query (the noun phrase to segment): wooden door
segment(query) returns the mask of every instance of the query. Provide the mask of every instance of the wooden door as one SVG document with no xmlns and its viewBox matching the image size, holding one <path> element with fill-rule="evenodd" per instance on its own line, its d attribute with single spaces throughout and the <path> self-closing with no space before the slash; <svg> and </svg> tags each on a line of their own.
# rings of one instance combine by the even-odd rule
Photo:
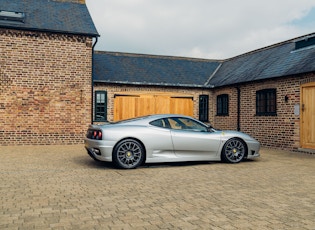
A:
<svg viewBox="0 0 315 230">
<path fill-rule="evenodd" d="M 315 82 L 313 83 L 309 83 L 301 86 L 301 103 L 300 107 L 301 115 L 301 147 L 304 148 L 315 149 Z"/>
<path fill-rule="evenodd" d="M 127 95 L 129 96 L 123 95 L 125 96 L 116 96 L 114 100 L 114 121 L 136 117 L 136 106 L 137 100 L 139 97 L 140 96 L 131 95 Z"/>
<path fill-rule="evenodd" d="M 193 116 L 193 98 L 189 97 L 172 97 L 170 101 L 171 106 L 170 107 L 170 112 L 174 114 L 181 114 L 191 116 Z"/>
<path fill-rule="evenodd" d="M 188 115 L 193 117 L 193 101 L 192 97 L 171 97 L 170 95 L 148 94 L 141 95 L 116 95 L 114 101 L 114 121 L 152 114 L 166 114 L 170 113 Z"/>
<path fill-rule="evenodd" d="M 137 98 L 135 110 L 136 117 L 148 115 L 156 113 L 155 112 L 154 100 L 155 100 L 153 95 L 141 95 Z"/>
<path fill-rule="evenodd" d="M 170 96 L 164 95 L 156 95 L 154 100 L 155 108 L 154 114 L 167 114 L 171 112 L 170 108 L 171 104 L 170 103 Z"/>
</svg>

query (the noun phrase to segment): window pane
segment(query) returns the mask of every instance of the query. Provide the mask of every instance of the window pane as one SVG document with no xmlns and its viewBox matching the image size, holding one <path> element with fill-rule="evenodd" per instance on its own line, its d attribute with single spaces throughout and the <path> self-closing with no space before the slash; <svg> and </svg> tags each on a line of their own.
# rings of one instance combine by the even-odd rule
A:
<svg viewBox="0 0 315 230">
<path fill-rule="evenodd" d="M 264 89 L 266 90 L 257 91 L 256 94 L 256 114 L 259 115 L 276 115 L 276 89 Z"/>
<path fill-rule="evenodd" d="M 170 125 L 171 129 L 181 130 L 197 132 L 205 132 L 207 131 L 207 127 L 193 120 L 186 118 L 169 118 L 168 121 Z"/>
<path fill-rule="evenodd" d="M 228 115 L 229 105 L 228 94 L 224 94 L 217 96 L 217 115 Z"/>
<path fill-rule="evenodd" d="M 103 93 L 97 93 L 96 98 L 96 103 L 105 103 L 105 94 Z"/>
<path fill-rule="evenodd" d="M 266 105 L 265 100 L 265 94 L 264 96 L 263 92 L 259 92 L 261 93 L 258 93 L 257 98 L 258 102 L 257 100 L 257 111 L 260 113 L 264 113 L 265 111 L 265 106 L 266 108 L 265 103 Z"/>
<path fill-rule="evenodd" d="M 95 121 L 106 121 L 107 119 L 107 92 L 105 91 L 96 91 L 95 94 Z"/>
<path fill-rule="evenodd" d="M 275 96 L 272 92 L 268 92 L 267 97 L 267 112 L 275 112 Z"/>
<path fill-rule="evenodd" d="M 222 114 L 227 114 L 228 112 L 228 110 L 227 105 L 228 107 L 227 102 L 227 97 L 223 97 L 222 100 Z"/>
<path fill-rule="evenodd" d="M 218 97 L 217 104 L 217 114 L 222 114 L 223 110 L 222 112 L 222 98 L 220 97 Z"/>
<path fill-rule="evenodd" d="M 200 95 L 199 98 L 199 120 L 202 121 L 208 121 L 208 110 L 209 96 L 207 95 Z"/>
</svg>

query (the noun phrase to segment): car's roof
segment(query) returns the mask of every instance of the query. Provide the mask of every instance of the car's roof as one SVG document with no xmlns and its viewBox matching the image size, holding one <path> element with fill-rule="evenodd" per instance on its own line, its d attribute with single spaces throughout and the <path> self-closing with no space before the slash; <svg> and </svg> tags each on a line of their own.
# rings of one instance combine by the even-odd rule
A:
<svg viewBox="0 0 315 230">
<path fill-rule="evenodd" d="M 184 115 L 178 114 L 156 114 L 152 115 L 148 115 L 134 118 L 123 120 L 114 123 L 117 124 L 125 124 L 129 123 L 138 124 L 146 124 L 154 120 L 170 117 L 184 117 L 193 119 L 192 117 Z"/>
<path fill-rule="evenodd" d="M 170 117 L 187 117 L 192 118 L 190 117 L 185 115 L 177 114 L 155 114 L 151 115 L 145 116 L 151 119 L 156 119 Z"/>
</svg>

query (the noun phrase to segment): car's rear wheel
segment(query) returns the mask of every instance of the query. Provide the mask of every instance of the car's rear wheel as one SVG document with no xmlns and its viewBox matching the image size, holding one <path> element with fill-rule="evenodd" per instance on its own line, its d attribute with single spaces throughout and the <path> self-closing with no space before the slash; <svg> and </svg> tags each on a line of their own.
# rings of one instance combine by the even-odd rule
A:
<svg viewBox="0 0 315 230">
<path fill-rule="evenodd" d="M 113 152 L 113 161 L 117 167 L 127 169 L 135 168 L 142 164 L 142 163 L 144 159 L 144 149 L 142 145 L 137 141 L 133 139 L 125 139 L 118 143 Z"/>
<path fill-rule="evenodd" d="M 246 152 L 246 147 L 245 143 L 241 140 L 237 138 L 230 138 L 225 144 L 222 150 L 221 157 L 224 162 L 231 163 L 238 163 L 244 159 Z"/>
</svg>

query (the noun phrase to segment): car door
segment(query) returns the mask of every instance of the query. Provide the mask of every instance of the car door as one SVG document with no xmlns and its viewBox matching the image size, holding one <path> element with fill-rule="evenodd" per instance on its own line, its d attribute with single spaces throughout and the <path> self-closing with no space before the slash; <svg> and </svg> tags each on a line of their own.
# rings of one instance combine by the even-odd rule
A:
<svg viewBox="0 0 315 230">
<path fill-rule="evenodd" d="M 175 118 L 169 118 L 168 120 L 170 124 L 171 130 L 171 135 L 176 156 L 180 158 L 187 158 L 187 160 L 209 160 L 214 159 L 217 157 L 220 144 L 220 133 L 214 132 L 209 132 L 207 127 L 194 120 L 184 117 L 185 118 L 179 117 Z"/>
<path fill-rule="evenodd" d="M 148 131 L 142 138 L 142 139 L 146 145 L 148 157 L 147 158 L 154 158 L 154 161 L 165 161 L 165 159 L 175 159 L 176 157 L 174 150 L 174 148 L 171 136 L 171 130 L 165 126 L 163 119 L 157 119 L 159 120 L 152 121 L 150 124 Z M 149 160 L 146 162 L 150 162 L 150 159 Z"/>
</svg>

